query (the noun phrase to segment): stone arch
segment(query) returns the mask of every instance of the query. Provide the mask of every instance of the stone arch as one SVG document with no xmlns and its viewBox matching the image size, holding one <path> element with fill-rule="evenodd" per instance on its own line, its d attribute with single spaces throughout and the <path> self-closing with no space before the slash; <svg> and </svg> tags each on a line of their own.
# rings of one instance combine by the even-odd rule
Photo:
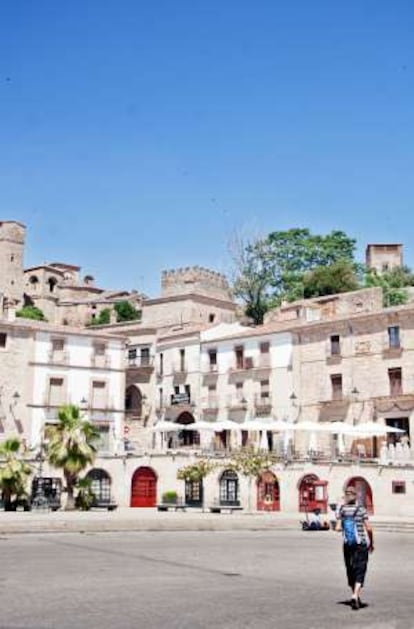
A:
<svg viewBox="0 0 414 629">
<path fill-rule="evenodd" d="M 239 479 L 237 474 L 234 470 L 230 469 L 225 469 L 222 473 L 219 479 L 219 499 L 220 505 L 238 506 L 240 505 L 239 494 Z"/>
<path fill-rule="evenodd" d="M 200 437 L 198 431 L 194 430 L 183 430 L 177 434 L 180 446 L 196 446 L 200 445 Z M 178 415 L 174 423 L 181 424 L 187 426 L 195 422 L 194 416 L 188 411 L 184 411 Z"/>
<path fill-rule="evenodd" d="M 368 481 L 364 477 L 358 476 L 354 476 L 347 480 L 344 486 L 344 491 L 349 487 L 355 487 L 357 494 L 357 502 L 366 508 L 366 509 L 369 514 L 373 514 L 374 510 L 372 489 Z"/>
<path fill-rule="evenodd" d="M 48 277 L 47 283 L 49 288 L 49 292 L 51 293 L 55 292 L 55 290 L 57 283 L 58 283 L 56 278 L 54 277 L 50 277 L 49 279 Z"/>
<path fill-rule="evenodd" d="M 125 409 L 128 419 L 142 419 L 143 401 L 144 397 L 140 389 L 136 384 L 131 384 L 133 385 L 128 386 L 125 393 Z"/>
<path fill-rule="evenodd" d="M 280 511 L 280 489 L 278 480 L 275 474 L 270 471 L 265 471 L 260 476 L 257 482 L 257 511 Z"/>
</svg>

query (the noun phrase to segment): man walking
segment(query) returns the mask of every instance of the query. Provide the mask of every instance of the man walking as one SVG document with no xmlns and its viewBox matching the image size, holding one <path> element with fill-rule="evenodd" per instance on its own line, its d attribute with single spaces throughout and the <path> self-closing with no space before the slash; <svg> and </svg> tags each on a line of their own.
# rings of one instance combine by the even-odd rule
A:
<svg viewBox="0 0 414 629">
<path fill-rule="evenodd" d="M 348 582 L 352 591 L 351 606 L 353 610 L 357 610 L 361 607 L 360 593 L 364 583 L 368 561 L 368 553 L 373 551 L 373 535 L 372 528 L 368 522 L 368 516 L 365 508 L 357 503 L 357 493 L 355 487 L 348 487 L 345 492 L 345 503 L 340 507 L 337 518 L 336 531 L 342 531 L 343 535 L 343 550 Z"/>
</svg>

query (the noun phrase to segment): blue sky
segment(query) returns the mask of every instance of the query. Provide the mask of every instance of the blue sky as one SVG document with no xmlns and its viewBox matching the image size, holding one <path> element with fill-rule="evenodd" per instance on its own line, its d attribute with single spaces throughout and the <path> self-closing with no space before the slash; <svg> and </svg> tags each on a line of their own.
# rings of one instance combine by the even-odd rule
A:
<svg viewBox="0 0 414 629">
<path fill-rule="evenodd" d="M 74 0 L 69 3 L 22 0 L 0 4 L 0 219 L 17 219 L 27 224 L 26 266 L 53 259 L 81 265 L 85 273 L 94 273 L 99 285 L 113 288 L 138 289 L 157 296 L 161 269 L 197 264 L 228 272 L 230 267 L 227 244 L 233 233 L 254 234 L 305 225 L 320 233 L 341 228 L 358 240 L 360 258 L 367 242 L 404 242 L 406 262 L 414 267 L 414 174 L 414 5 L 411 0 L 288 1 L 200 0 Z"/>
</svg>

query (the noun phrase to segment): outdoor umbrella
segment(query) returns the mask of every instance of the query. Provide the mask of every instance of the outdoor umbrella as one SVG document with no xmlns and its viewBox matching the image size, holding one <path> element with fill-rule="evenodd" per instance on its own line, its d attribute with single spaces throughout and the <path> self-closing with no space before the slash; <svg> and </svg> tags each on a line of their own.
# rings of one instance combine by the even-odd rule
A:
<svg viewBox="0 0 414 629">
<path fill-rule="evenodd" d="M 229 420 L 224 420 L 213 423 L 213 427 L 214 431 L 217 432 L 232 430 L 238 430 L 238 431 L 242 430 L 242 424 Z"/>
<path fill-rule="evenodd" d="M 208 422 L 200 420 L 189 424 L 181 425 L 181 429 L 187 431 L 214 431 L 215 429 L 215 424 L 212 422 Z"/>
<path fill-rule="evenodd" d="M 183 429 L 183 425 L 168 421 L 162 420 L 153 426 L 151 430 L 154 432 L 178 432 L 182 430 Z"/>
<path fill-rule="evenodd" d="M 357 426 L 353 427 L 354 435 L 359 436 L 365 437 L 383 436 L 389 433 L 397 433 L 402 434 L 406 431 L 394 427 L 383 424 L 379 424 L 371 421 L 358 424 Z"/>
<path fill-rule="evenodd" d="M 269 446 L 267 436 L 267 431 L 265 430 L 264 429 L 261 433 L 259 448 L 262 450 L 266 450 L 266 452 L 269 448 Z"/>
</svg>

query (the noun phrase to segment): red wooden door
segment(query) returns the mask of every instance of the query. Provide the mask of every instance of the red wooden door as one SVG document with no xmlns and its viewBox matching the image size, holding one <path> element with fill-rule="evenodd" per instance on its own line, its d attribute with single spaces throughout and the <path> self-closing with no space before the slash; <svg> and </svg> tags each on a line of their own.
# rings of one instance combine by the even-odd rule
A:
<svg viewBox="0 0 414 629">
<path fill-rule="evenodd" d="M 365 507 L 369 514 L 373 514 L 374 512 L 372 492 L 371 488 L 368 482 L 362 477 L 352 477 L 349 481 L 347 486 L 355 487 L 357 494 L 357 502 Z"/>
<path fill-rule="evenodd" d="M 131 507 L 139 507 L 143 508 L 156 506 L 157 480 L 155 472 L 150 467 L 141 467 L 136 470 L 132 478 L 131 491 Z"/>
<path fill-rule="evenodd" d="M 261 511 L 280 511 L 280 499 L 279 484 L 277 479 L 273 473 L 269 472 L 265 472 L 261 476 L 257 484 L 257 509 Z"/>
</svg>

